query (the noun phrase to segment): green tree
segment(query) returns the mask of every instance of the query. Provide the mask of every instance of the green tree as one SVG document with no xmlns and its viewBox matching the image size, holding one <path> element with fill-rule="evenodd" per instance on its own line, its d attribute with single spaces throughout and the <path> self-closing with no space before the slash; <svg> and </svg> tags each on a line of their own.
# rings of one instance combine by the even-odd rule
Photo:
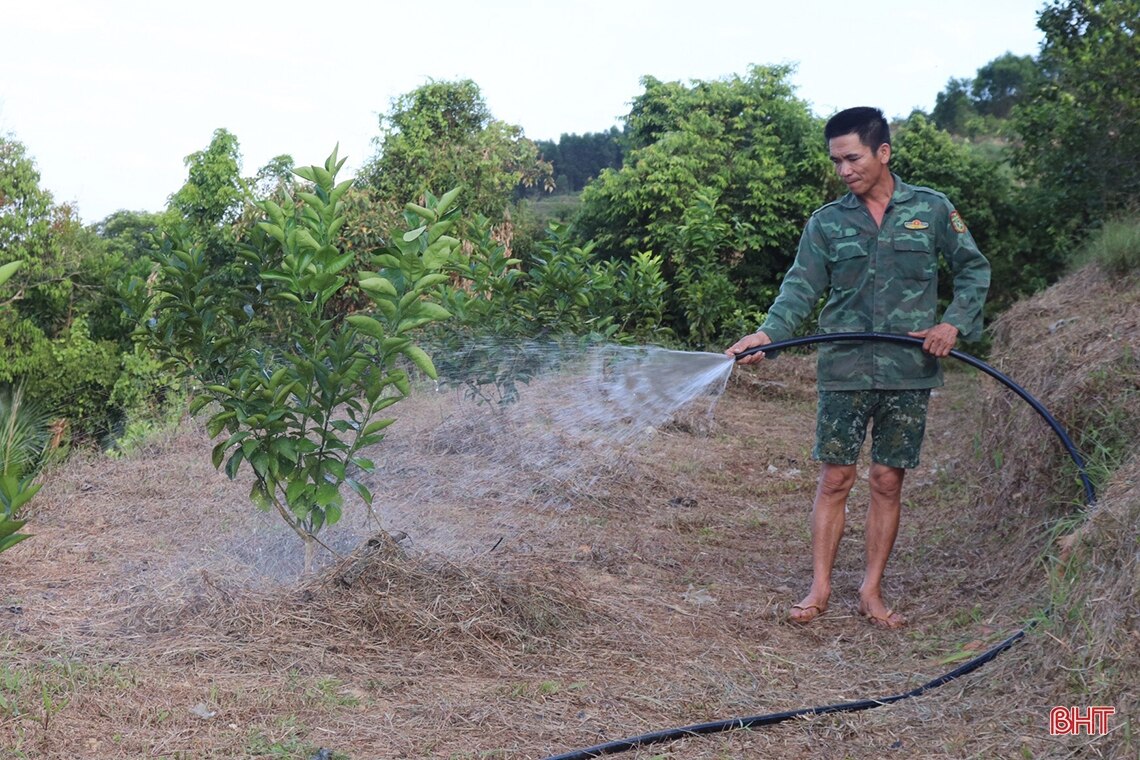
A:
<svg viewBox="0 0 1140 760">
<path fill-rule="evenodd" d="M 27 523 L 19 515 L 21 509 L 42 487 L 32 481 L 41 466 L 50 442 L 49 419 L 37 408 L 24 400 L 21 388 L 0 391 L 0 553 L 31 536 L 17 532 Z M 0 286 L 5 281 L 4 268 L 0 266 Z"/>
<path fill-rule="evenodd" d="M 621 169 L 605 171 L 585 189 L 578 224 L 581 240 L 595 240 L 600 256 L 627 259 L 642 250 L 660 254 L 666 263 L 664 275 L 675 293 L 685 252 L 677 232 L 700 193 L 716 200 L 714 222 L 728 234 L 719 238 L 719 265 L 734 287 L 733 299 L 750 305 L 761 300 L 790 264 L 802 226 L 812 211 L 826 200 L 831 175 L 822 138 L 822 124 L 794 94 L 789 66 L 753 67 L 745 77 L 685 84 L 646 78 L 625 123 L 629 149 Z M 667 320 L 679 335 L 687 335 L 685 314 L 673 306 Z"/>
<path fill-rule="evenodd" d="M 195 412 L 211 401 L 217 405 L 206 427 L 212 437 L 227 435 L 213 450 L 213 463 L 232 477 L 247 463 L 255 478 L 250 497 L 260 508 L 273 509 L 304 542 L 306 571 L 311 568 L 318 531 L 340 520 L 344 502 L 342 486 L 348 485 L 371 508 L 373 492 L 352 473 L 375 469 L 362 450 L 380 442 L 390 420 L 378 415 L 410 393 L 410 375 L 400 360 L 405 358 L 429 376 L 436 376 L 431 358 L 411 340 L 415 329 L 451 316 L 431 295 L 447 277 L 438 273 L 459 242 L 447 233 L 456 220 L 455 190 L 425 206 L 409 206 L 407 231 L 371 261 L 379 270 L 360 276 L 359 287 L 370 299 L 372 313 L 345 314 L 330 305 L 348 282 L 347 272 L 357 253 L 338 248 L 339 230 L 345 221 L 341 202 L 353 181 L 335 182 L 343 162 L 334 151 L 323 166 L 299 168 L 296 174 L 311 184 L 285 207 L 269 199 L 258 203 L 265 216 L 244 255 L 257 277 L 249 284 L 229 281 L 211 267 L 202 245 L 179 245 L 162 259 L 162 277 L 145 330 L 155 346 L 202 386 L 193 408 Z M 259 331 L 259 316 L 278 301 L 289 306 L 273 332 Z"/>
<path fill-rule="evenodd" d="M 1039 192 L 1034 199 L 1043 236 L 1064 250 L 1081 231 L 1140 201 L 1140 64 L 1140 0 L 1055 0 L 1041 11 L 1037 26 L 1046 34 L 1039 59 L 1044 78 L 1033 86 L 1024 102 L 1014 112 L 1015 128 L 1021 140 L 1014 158 L 1026 181 L 1035 184 Z"/>
<path fill-rule="evenodd" d="M 622 134 L 615 126 L 608 131 L 582 134 L 562 134 L 558 142 L 548 141 L 538 141 L 537 143 L 543 158 L 551 163 L 555 180 L 555 192 L 560 193 L 579 192 L 605 169 L 620 169 L 623 159 Z"/>
<path fill-rule="evenodd" d="M 497 224 L 507 216 L 509 207 L 519 187 L 551 188 L 551 166 L 540 158 L 537 146 L 524 136 L 522 128 L 493 118 L 477 85 L 471 80 L 432 82 L 393 100 L 391 110 L 380 119 L 381 134 L 374 142 L 378 151 L 360 170 L 358 179 L 384 199 L 422 199 L 431 188 L 463 186 L 462 204 L 468 214 L 482 214 Z"/>
<path fill-rule="evenodd" d="M 180 234 L 200 241 L 211 264 L 216 267 L 233 265 L 237 256 L 234 224 L 240 216 L 243 200 L 240 147 L 237 137 L 225 129 L 220 128 L 215 131 L 209 144 L 204 150 L 194 152 L 183 159 L 188 171 L 187 180 L 180 189 L 170 196 L 168 206 L 167 231 L 176 226 L 187 227 Z"/>
<path fill-rule="evenodd" d="M 69 209 L 57 207 L 49 191 L 40 187 L 39 173 L 23 144 L 11 138 L 0 136 L 0 248 L 6 260 L 25 264 L 10 282 L 6 302 L 14 307 L 9 318 L 28 319 L 33 326 L 49 335 L 62 328 L 61 315 L 66 315 L 72 290 L 70 277 L 76 270 L 56 233 L 57 226 L 68 223 L 71 215 Z"/>
<path fill-rule="evenodd" d="M 1041 73 L 1036 60 L 1031 55 L 1018 56 L 1008 52 L 978 69 L 970 88 L 973 107 L 981 115 L 1004 119 L 1009 117 L 1014 107 L 1023 100 L 1041 79 Z"/>
<path fill-rule="evenodd" d="M 0 383 L 22 385 L 28 400 L 69 421 L 72 436 L 97 439 L 111 431 L 120 414 L 108 400 L 119 372 L 120 345 L 127 328 L 117 319 L 120 311 L 113 295 L 120 270 L 115 258 L 109 255 L 101 238 L 81 224 L 70 205 L 54 205 L 51 194 L 39 187 L 39 174 L 20 142 L 0 137 L 0 249 L 5 257 L 21 264 L 0 301 Z"/>
<path fill-rule="evenodd" d="M 238 139 L 226 129 L 220 128 L 214 131 L 210 144 L 203 150 L 194 152 L 183 159 L 188 171 L 187 182 L 171 196 L 169 207 L 191 223 L 203 230 L 221 227 L 234 220 L 241 204 L 242 194 L 240 182 L 241 157 Z"/>
<path fill-rule="evenodd" d="M 937 127 L 951 133 L 961 135 L 967 132 L 969 121 L 977 116 L 977 109 L 970 93 L 971 81 L 964 78 L 951 78 L 944 89 L 936 95 L 935 105 L 930 116 Z"/>
<path fill-rule="evenodd" d="M 0 392 L 0 553 L 31 536 L 17 532 L 27 523 L 19 515 L 20 509 L 40 490 L 40 485 L 32 483 L 32 478 L 42 462 L 49 440 L 47 418 L 35 407 L 24 402 L 21 388 L 17 387 L 15 391 Z M 6 283 L 23 264 L 17 261 L 0 265 L 0 294 Z"/>
</svg>

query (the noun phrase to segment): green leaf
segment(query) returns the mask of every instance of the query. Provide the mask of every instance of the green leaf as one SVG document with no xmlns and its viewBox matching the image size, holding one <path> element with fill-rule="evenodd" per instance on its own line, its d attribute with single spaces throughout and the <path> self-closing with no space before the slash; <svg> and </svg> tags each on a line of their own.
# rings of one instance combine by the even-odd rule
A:
<svg viewBox="0 0 1140 760">
<path fill-rule="evenodd" d="M 425 224 L 415 229 L 405 232 L 402 239 L 406 242 L 410 242 L 418 238 L 427 228 Z"/>
<path fill-rule="evenodd" d="M 410 382 L 405 372 L 394 372 L 392 375 L 392 382 L 400 392 L 402 396 L 407 397 L 410 393 Z"/>
<path fill-rule="evenodd" d="M 27 520 L 15 520 L 4 518 L 0 518 L 0 538 L 6 538 L 22 528 L 26 524 Z"/>
<path fill-rule="evenodd" d="M 424 325 L 436 321 L 429 317 L 417 317 L 413 318 L 404 319 L 400 321 L 396 332 L 401 335 Z"/>
<path fill-rule="evenodd" d="M 8 536 L 0 540 L 0 552 L 7 550 L 16 544 L 33 536 L 30 534 L 19 534 Z"/>
<path fill-rule="evenodd" d="M 397 396 L 388 396 L 375 402 L 374 408 L 377 412 L 389 407 L 399 402 L 401 398 Z M 403 378 L 403 373 L 400 373 L 401 378 L 406 382 L 406 378 Z M 395 383 L 399 387 L 398 383 Z"/>
<path fill-rule="evenodd" d="M 314 500 L 317 505 L 323 508 L 338 501 L 340 497 L 338 488 L 335 484 L 329 483 L 323 483 L 318 487 Z"/>
<path fill-rule="evenodd" d="M 307 481 L 301 478 L 297 478 L 289 481 L 286 488 L 286 501 L 291 506 L 298 503 L 304 498 L 306 498 L 309 490 L 309 485 Z"/>
<path fill-rule="evenodd" d="M 0 493 L 3 497 L 5 512 L 8 517 L 17 514 L 24 504 L 28 502 L 41 488 L 42 484 L 32 484 L 30 478 L 21 479 L 14 474 L 0 476 Z"/>
<path fill-rule="evenodd" d="M 216 415 L 209 420 L 207 424 L 206 429 L 209 438 L 214 438 L 218 436 L 225 427 L 228 421 L 235 418 L 236 414 L 232 411 L 226 411 Z"/>
<path fill-rule="evenodd" d="M 446 192 L 440 197 L 436 209 L 438 214 L 445 214 L 457 198 L 463 188 L 460 185 Z"/>
<path fill-rule="evenodd" d="M 395 418 L 387 418 L 385 419 L 377 420 L 370 423 L 363 429 L 361 435 L 366 436 L 371 435 L 379 431 L 384 429 L 395 422 Z"/>
<path fill-rule="evenodd" d="M 19 261 L 16 261 L 0 266 L 0 285 L 7 281 L 21 266 L 23 262 Z"/>
<path fill-rule="evenodd" d="M 385 338 L 381 344 L 381 349 L 385 352 L 397 352 L 403 350 L 401 349 L 411 341 L 407 338 L 399 337 L 392 337 L 390 338 Z"/>
<path fill-rule="evenodd" d="M 332 260 L 328 267 L 328 271 L 332 273 L 336 273 L 341 271 L 353 262 L 355 255 L 353 252 L 349 252 L 338 257 Z"/>
<path fill-rule="evenodd" d="M 298 462 L 298 455 L 295 444 L 291 439 L 282 437 L 273 441 L 272 448 L 280 454 L 284 458 L 293 463 Z"/>
<path fill-rule="evenodd" d="M 388 319 L 392 319 L 396 317 L 398 309 L 396 305 L 390 301 L 386 300 L 378 300 L 374 302 L 379 311 Z"/>
<path fill-rule="evenodd" d="M 344 462 L 338 459 L 326 459 L 324 464 L 329 474 L 336 478 L 336 482 L 343 481 L 346 476 L 345 466 Z"/>
<path fill-rule="evenodd" d="M 370 490 L 362 483 L 354 479 L 349 478 L 345 481 L 353 491 L 357 493 L 364 502 L 370 506 L 373 502 L 373 496 Z"/>
<path fill-rule="evenodd" d="M 430 245 L 424 253 L 423 259 L 423 263 L 425 267 L 432 270 L 441 268 L 451 257 L 452 249 L 460 244 L 458 240 L 449 236 L 442 236 Z"/>
<path fill-rule="evenodd" d="M 444 274 L 435 273 L 425 275 L 415 282 L 413 289 L 420 291 L 438 284 L 441 284 L 449 281 L 449 276 Z"/>
<path fill-rule="evenodd" d="M 397 290 L 390 280 L 376 275 L 372 275 L 362 279 L 359 284 L 361 288 L 367 291 L 374 291 L 394 297 L 398 295 Z"/>
<path fill-rule="evenodd" d="M 241 448 L 237 448 L 226 463 L 225 468 L 225 472 L 228 478 L 232 480 L 235 479 L 240 465 L 244 457 L 243 451 Z"/>
<path fill-rule="evenodd" d="M 346 321 L 351 325 L 365 334 L 371 337 L 382 340 L 386 338 L 386 333 L 383 326 L 375 319 L 366 315 L 355 314 L 347 317 Z"/>
<path fill-rule="evenodd" d="M 370 459 L 363 457 L 353 457 L 350 462 L 364 472 L 373 472 L 375 469 L 375 463 Z"/>
<path fill-rule="evenodd" d="M 405 203 L 405 209 L 426 220 L 426 221 L 433 222 L 437 220 L 438 216 L 434 211 L 414 203 Z"/>
<path fill-rule="evenodd" d="M 284 380 L 289 368 L 287 367 L 281 367 L 270 377 L 267 386 L 270 388 L 277 388 L 283 380 Z"/>
<path fill-rule="evenodd" d="M 443 321 L 448 319 L 452 316 L 451 312 L 439 304 L 429 301 L 421 301 L 417 303 L 415 310 L 417 316 L 424 316 L 436 321 Z"/>
<path fill-rule="evenodd" d="M 219 469 L 221 466 L 229 442 L 223 442 L 213 446 L 211 457 L 212 463 L 215 469 Z"/>
<path fill-rule="evenodd" d="M 413 363 L 430 378 L 434 380 L 438 377 L 436 369 L 429 355 L 420 348 L 412 343 L 402 349 L 402 353 L 412 360 Z"/>
<path fill-rule="evenodd" d="M 284 231 L 280 226 L 266 222 L 261 222 L 257 225 L 281 244 L 285 245 L 285 235 Z"/>
</svg>

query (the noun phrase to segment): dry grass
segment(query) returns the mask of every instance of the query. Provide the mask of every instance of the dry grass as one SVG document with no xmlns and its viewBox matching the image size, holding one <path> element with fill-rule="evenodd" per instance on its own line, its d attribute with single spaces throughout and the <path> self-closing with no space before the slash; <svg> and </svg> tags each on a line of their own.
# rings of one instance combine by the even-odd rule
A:
<svg viewBox="0 0 1140 760">
<path fill-rule="evenodd" d="M 993 325 L 994 346 L 991 364 L 1018 380 L 1070 433 L 1079 450 L 1090 460 L 1090 469 L 1098 480 L 1121 462 L 1113 460 L 1108 467 L 1096 459 L 1111 449 L 1126 450 L 1140 433 L 1140 418 L 1134 411 L 1140 388 L 1140 289 L 1135 281 L 1111 277 L 1095 266 L 1088 266 L 1034 298 L 1016 304 Z M 990 383 L 984 400 L 986 425 L 982 431 L 980 447 L 1000 458 L 1001 465 L 987 485 L 996 503 L 1011 505 L 1028 514 L 1040 513 L 1038 499 L 1053 498 L 1052 507 L 1061 511 L 1084 500 L 1067 454 L 1033 410 L 996 383 Z M 1111 441 L 1103 438 L 1106 432 L 1115 435 Z"/>
<path fill-rule="evenodd" d="M 247 505 L 248 483 L 231 483 L 208 466 L 210 442 L 193 424 L 126 460 L 74 459 L 51 474 L 30 518 L 36 537 L 2 556 L 5 596 L 0 622 L 0 758 L 310 758 L 326 747 L 337 758 L 536 758 L 669 727 L 900 693 L 934 677 L 1009 635 L 1046 602 L 1052 590 L 1036 556 L 1046 540 L 1041 527 L 994 538 L 972 447 L 979 377 L 951 372 L 949 389 L 935 397 L 923 465 L 909 476 L 903 526 L 886 591 L 913 623 L 901 633 L 874 630 L 855 614 L 866 485 L 857 485 L 828 613 L 807 628 L 785 622 L 786 608 L 803 594 L 810 574 L 807 517 L 816 474 L 809 459 L 814 413 L 812 358 L 786 356 L 764 368 L 737 372 L 713 419 L 689 416 L 659 430 L 646 444 L 620 450 L 585 444 L 563 434 L 535 436 L 544 413 L 512 419 L 454 406 L 452 396 L 422 396 L 402 404 L 373 483 L 384 527 L 408 533 L 407 558 L 381 555 L 347 588 L 338 583 L 335 557 L 313 578 L 299 581 L 296 540 Z M 1046 671 L 1059 646 L 1079 647 L 1077 636 L 1042 629 L 984 669 L 917 699 L 863 713 L 834 715 L 631 751 L 630 758 L 1108 757 L 1130 745 L 1114 737 L 1065 741 L 1047 734 L 1048 708 L 1087 698 Z M 1092 633 L 1106 643 L 1086 651 L 1115 668 L 1135 653 L 1134 641 L 1106 616 Z M 360 517 L 327 536 L 344 555 L 376 531 L 375 521 Z M 1090 555 L 1092 566 L 1125 569 L 1129 552 Z M 526 392 L 543 398 L 541 382 Z"/>
</svg>

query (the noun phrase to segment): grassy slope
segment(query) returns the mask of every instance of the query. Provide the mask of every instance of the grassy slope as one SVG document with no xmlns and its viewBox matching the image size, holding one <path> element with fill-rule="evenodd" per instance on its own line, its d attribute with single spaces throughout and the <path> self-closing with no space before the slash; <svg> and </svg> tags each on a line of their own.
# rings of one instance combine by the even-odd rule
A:
<svg viewBox="0 0 1140 760">
<path fill-rule="evenodd" d="M 811 360 L 790 355 L 761 370 L 738 372 L 712 423 L 683 420 L 637 451 L 617 455 L 564 440 L 529 440 L 535 416 L 503 421 L 429 395 L 403 406 L 385 449 L 384 520 L 413 536 L 412 560 L 378 563 L 354 587 L 296 582 L 289 540 L 249 510 L 246 484 L 228 482 L 208 467 L 209 443 L 194 425 L 126 460 L 76 459 L 51 475 L 31 517 L 36 537 L 0 557 L 5 596 L 0 615 L 0 757 L 310 758 L 323 746 L 342 758 L 482 757 L 531 758 L 671 726 L 898 693 L 940 674 L 1040 617 L 1028 639 L 975 674 L 916 699 L 864 713 L 831 716 L 659 746 L 626 757 L 720 758 L 1037 757 L 1134 757 L 1137 746 L 1128 720 L 1137 708 L 1137 505 L 1135 461 L 1105 479 L 1101 505 L 1072 541 L 1067 565 L 1053 560 L 1058 526 L 1071 526 L 1076 490 L 1050 432 L 983 377 L 955 370 L 934 404 L 923 465 L 908 478 L 906 512 L 886 591 L 913 623 L 903 633 L 876 632 L 854 614 L 866 489 L 858 485 L 838 563 L 833 607 L 816 624 L 804 629 L 784 622 L 787 606 L 802 596 L 809 572 L 807 513 L 815 478 L 808 456 L 813 417 Z M 998 325 L 993 362 L 1038 396 L 1088 446 L 1095 420 L 1128 421 L 1113 411 L 1135 390 L 1137 288 L 1088 270 L 1021 306 Z M 1118 709 L 1109 737 L 1050 738 L 1047 713 L 1056 704 L 1111 704 Z M 341 541 L 349 549 L 368 525 Z M 264 581 L 275 570 L 286 583 Z"/>
</svg>

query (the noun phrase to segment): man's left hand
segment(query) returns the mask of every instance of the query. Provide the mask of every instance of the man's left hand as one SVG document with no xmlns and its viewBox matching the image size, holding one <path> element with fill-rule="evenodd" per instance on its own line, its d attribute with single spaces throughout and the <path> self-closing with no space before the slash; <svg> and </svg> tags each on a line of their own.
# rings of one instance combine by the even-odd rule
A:
<svg viewBox="0 0 1140 760">
<path fill-rule="evenodd" d="M 924 338 L 923 351 L 940 358 L 948 356 L 956 343 L 959 332 L 957 328 L 947 323 L 942 323 L 925 330 L 907 333 L 913 337 Z"/>
</svg>

